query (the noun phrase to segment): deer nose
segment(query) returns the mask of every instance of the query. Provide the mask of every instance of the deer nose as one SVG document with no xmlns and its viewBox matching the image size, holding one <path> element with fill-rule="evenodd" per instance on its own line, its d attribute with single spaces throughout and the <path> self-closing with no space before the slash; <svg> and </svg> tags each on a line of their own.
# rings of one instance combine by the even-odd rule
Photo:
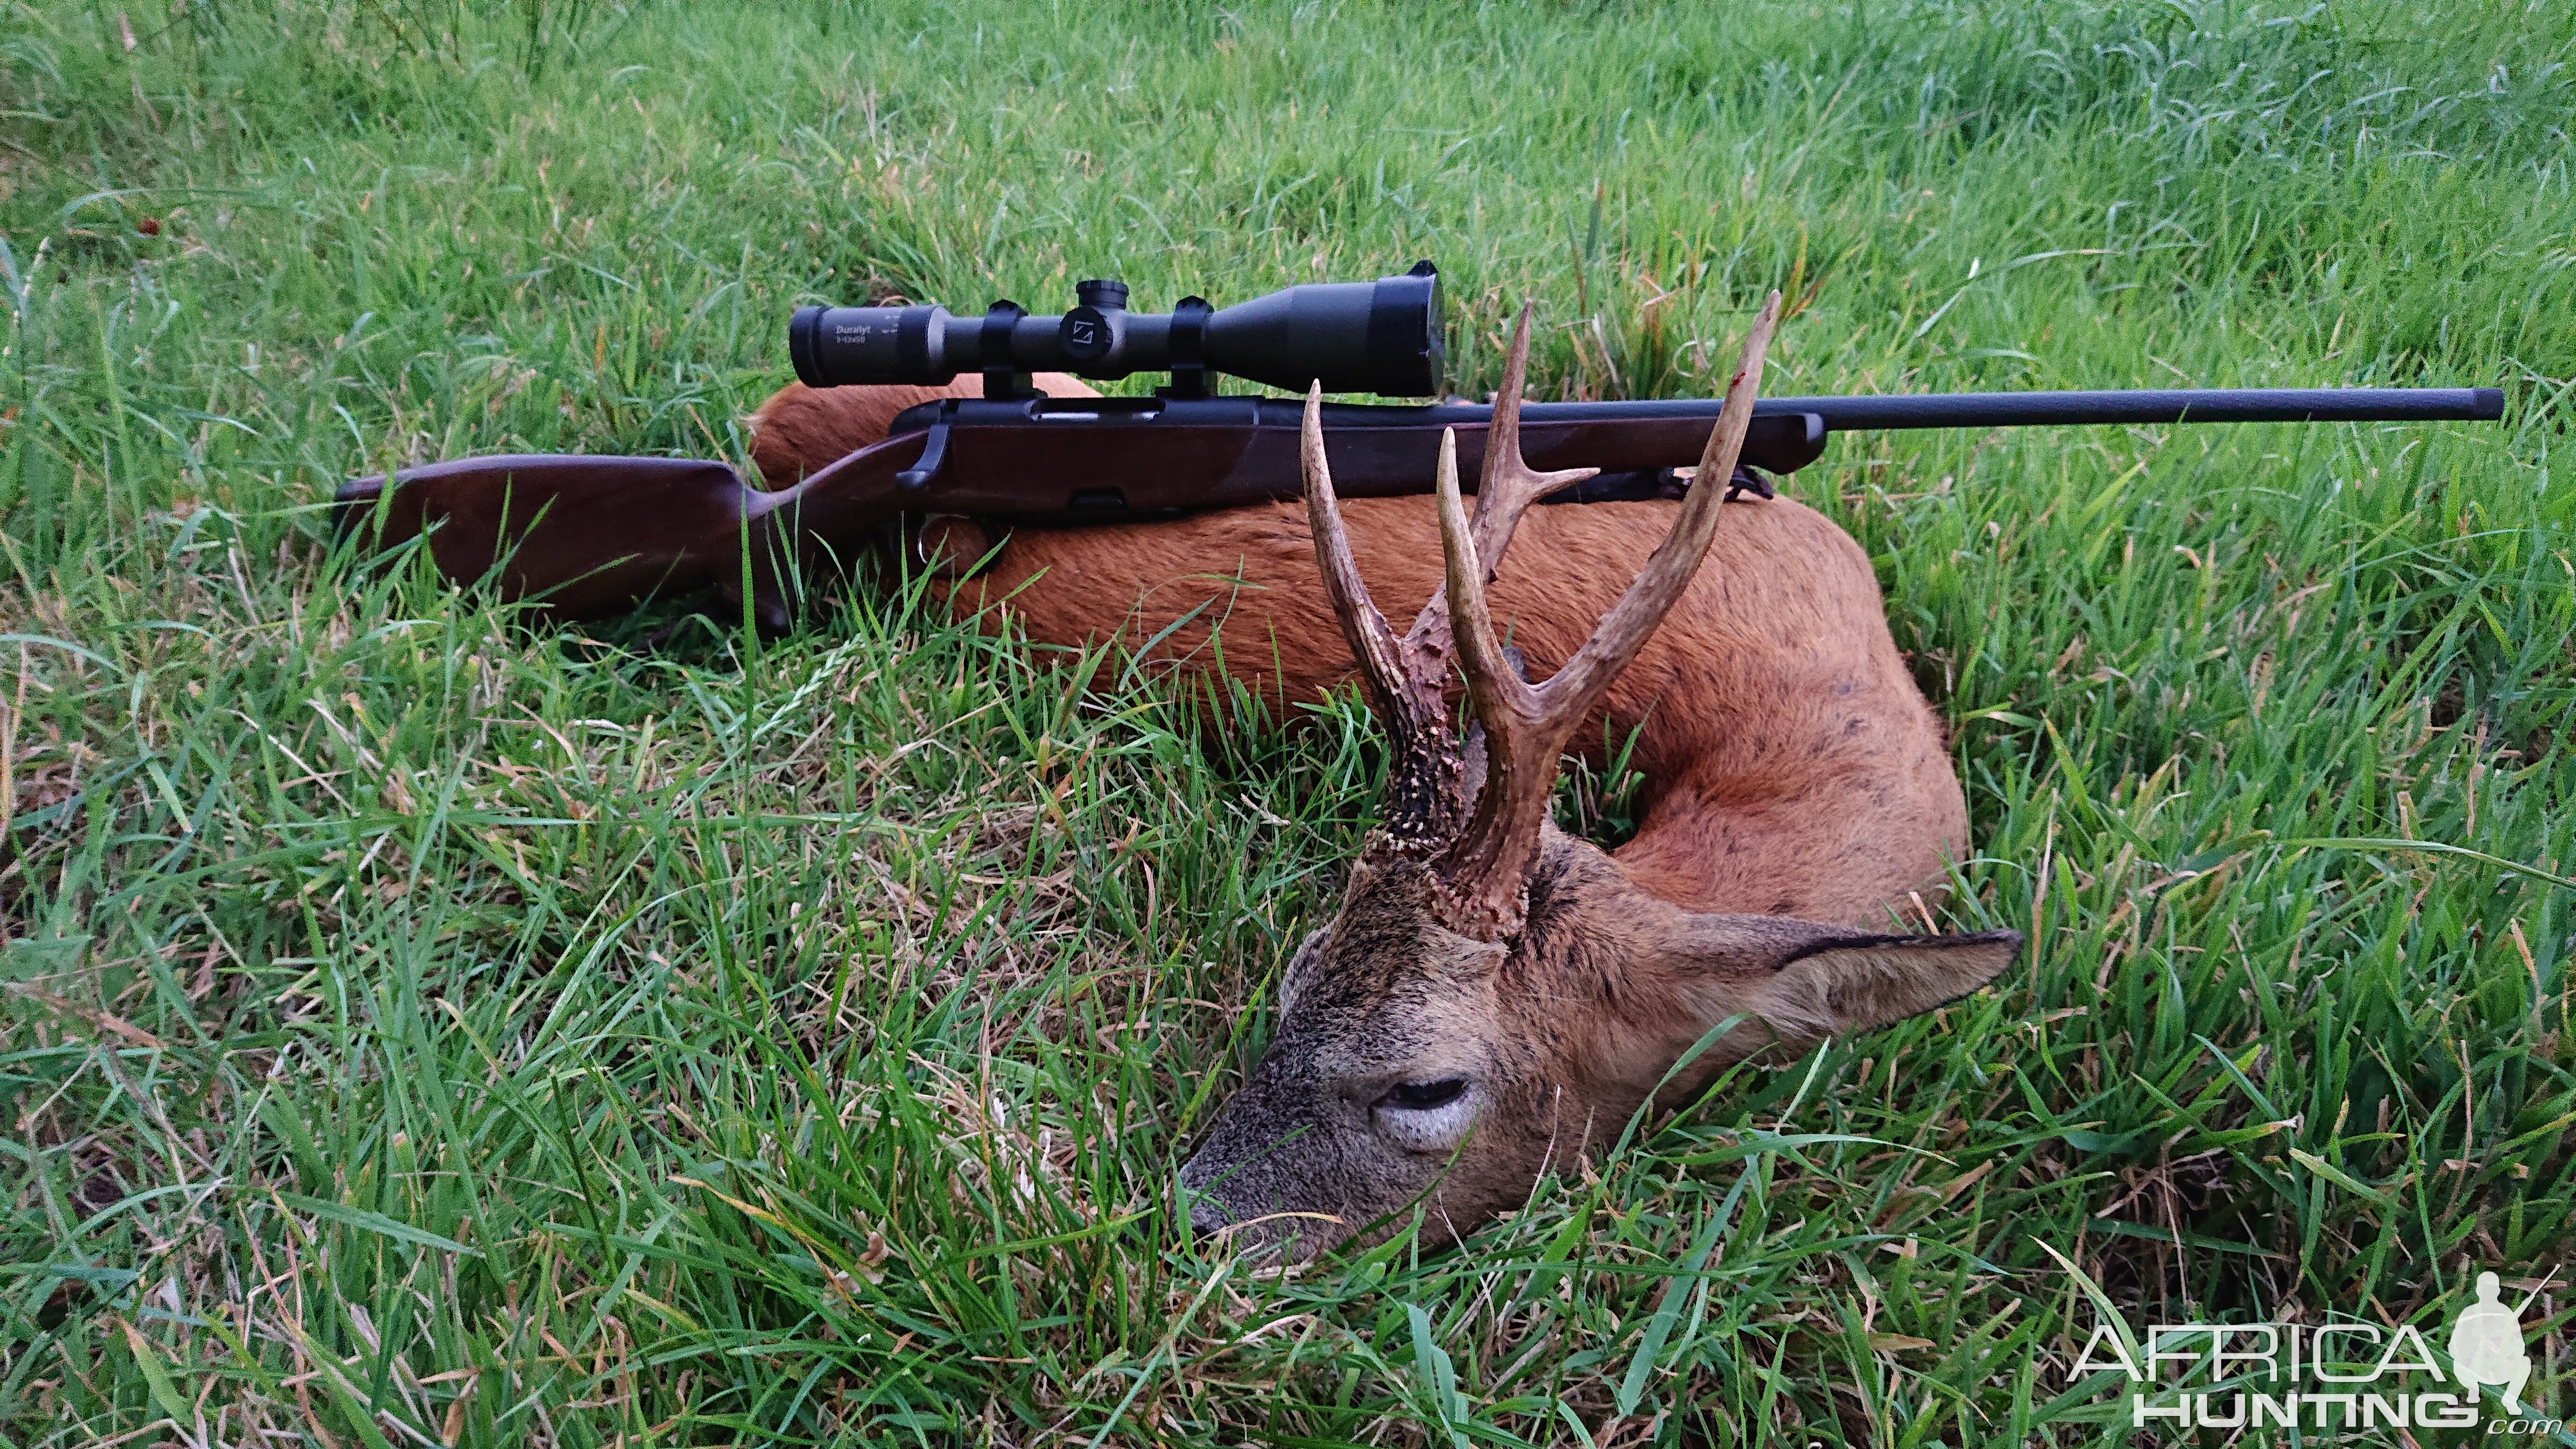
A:
<svg viewBox="0 0 2576 1449">
<path fill-rule="evenodd" d="M 1211 1236 L 1227 1227 L 1231 1222 L 1230 1216 L 1209 1197 L 1201 1197 L 1190 1207 L 1190 1220 L 1194 1235 L 1200 1237 Z"/>
</svg>

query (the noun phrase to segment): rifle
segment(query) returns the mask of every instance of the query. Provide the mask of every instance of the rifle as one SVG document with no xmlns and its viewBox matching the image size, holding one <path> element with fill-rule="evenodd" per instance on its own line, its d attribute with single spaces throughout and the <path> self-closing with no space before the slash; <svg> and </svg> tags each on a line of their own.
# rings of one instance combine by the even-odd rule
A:
<svg viewBox="0 0 2576 1449">
<path fill-rule="evenodd" d="M 897 416 L 889 436 L 777 491 L 755 488 L 721 461 L 571 455 L 507 455 L 457 460 L 353 480 L 337 491 L 339 525 L 389 547 L 421 535 L 440 572 L 459 583 L 489 578 L 507 598 L 538 600 L 568 618 L 612 612 L 651 596 L 715 586 L 750 601 L 763 628 L 786 628 L 804 582 L 871 546 L 904 519 L 956 514 L 1000 524 L 1077 525 L 1154 519 L 1302 496 L 1298 452 L 1304 407 L 1286 398 L 1209 395 L 1209 370 L 1285 385 L 1406 395 L 1437 392 L 1442 361 L 1436 273 L 1429 263 L 1373 283 L 1307 284 L 1219 311 L 1192 297 L 1165 315 L 1126 314 L 1121 284 L 1082 282 L 1077 307 L 1059 317 L 1033 317 L 1007 300 L 968 320 L 936 307 L 805 308 L 790 322 L 790 354 L 808 386 L 947 382 L 958 370 L 981 369 L 987 396 L 922 403 Z M 2223 422 L 2500 420 L 2501 390 L 2358 388 L 1995 393 L 1761 399 L 1729 488 L 1772 497 L 1771 479 L 1816 462 L 1833 433 L 1906 429 Z M 1679 496 L 1722 406 L 1719 399 L 1523 404 L 1520 447 L 1535 469 L 1598 468 L 1547 501 L 1585 503 Z M 1429 494 L 1442 433 L 1456 430 L 1461 477 L 1477 477 L 1492 406 L 1445 402 L 1431 405 L 1323 404 L 1320 413 L 1336 490 L 1344 498 Z M 1047 398 L 1027 391 L 1027 372 L 1043 367 L 1108 379 L 1163 368 L 1174 380 L 1151 397 Z"/>
</svg>

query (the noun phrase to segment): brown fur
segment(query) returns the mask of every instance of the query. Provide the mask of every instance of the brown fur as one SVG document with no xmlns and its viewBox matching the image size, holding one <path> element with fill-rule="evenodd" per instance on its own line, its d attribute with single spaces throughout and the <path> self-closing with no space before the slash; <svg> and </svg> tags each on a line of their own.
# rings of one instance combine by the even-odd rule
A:
<svg viewBox="0 0 2576 1449">
<path fill-rule="evenodd" d="M 2019 941 L 2008 932 L 1948 939 L 1882 935 L 1911 891 L 1933 894 L 1966 842 L 1965 804 L 1936 720 L 1893 646 L 1868 558 L 1827 518 L 1785 497 L 1727 505 L 1707 564 L 1574 741 L 1596 763 L 1635 729 L 1634 763 L 1645 777 L 1639 832 L 1612 855 L 1545 827 L 1523 929 L 1500 945 L 1451 934 L 1429 917 L 1426 873 L 1418 863 L 1361 861 L 1332 923 L 1309 939 L 1289 968 L 1274 1043 L 1182 1174 L 1202 1226 L 1304 1254 L 1421 1202 L 1435 1237 L 1517 1204 L 1545 1168 L 1618 1131 L 1681 1055 L 1720 1021 L 1749 1016 L 1674 1084 L 1684 1090 L 1777 1042 L 1792 1046 L 1896 1020 L 1975 989 L 2008 963 Z M 1006 608 L 1034 641 L 1143 643 L 1176 670 L 1232 673 L 1282 704 L 1314 699 L 1352 678 L 1351 653 L 1324 594 L 1305 510 L 1282 503 L 1146 524 L 1015 531 L 981 575 L 963 576 L 989 542 L 977 525 L 953 519 L 924 535 L 958 611 Z M 1490 588 L 1495 623 L 1541 678 L 1579 647 L 1672 525 L 1678 503 L 1643 502 L 1531 508 Z M 762 409 L 754 455 L 775 487 L 876 439 L 895 412 L 929 390 L 786 390 Z M 1399 620 L 1440 586 L 1443 554 L 1433 499 L 1344 501 L 1353 554 L 1372 598 Z M 1413 1111 L 1391 1094 L 1457 1079 L 1473 1083 L 1453 1108 Z"/>
<path fill-rule="evenodd" d="M 1641 889 L 1687 909 L 1780 914 L 1882 927 L 1911 889 L 1934 891 L 1966 840 L 1966 809 L 1939 727 L 1887 632 L 1878 584 L 1860 547 L 1829 520 L 1786 497 L 1729 504 L 1707 567 L 1611 692 L 1604 722 L 1577 730 L 1577 748 L 1596 763 L 1640 726 L 1632 761 L 1644 777 L 1638 834 L 1615 855 Z M 987 571 L 950 589 L 960 610 L 1004 600 L 1033 641 L 1061 645 L 1115 639 L 1139 646 L 1196 611 L 1154 654 L 1184 670 L 1226 667 L 1280 704 L 1316 699 L 1353 677 L 1349 651 L 1320 587 L 1304 510 L 1285 503 L 1158 522 L 1013 532 Z M 1535 507 L 1526 516 L 1492 587 L 1496 620 L 1540 677 L 1576 649 L 1671 525 L 1677 502 Z M 773 487 L 879 438 L 900 407 L 948 391 L 789 387 L 760 411 L 753 453 Z M 1439 585 L 1442 552 L 1431 498 L 1346 500 L 1353 549 L 1372 596 L 1403 618 Z M 981 531 L 952 527 L 942 556 L 972 562 L 986 551 Z"/>
</svg>

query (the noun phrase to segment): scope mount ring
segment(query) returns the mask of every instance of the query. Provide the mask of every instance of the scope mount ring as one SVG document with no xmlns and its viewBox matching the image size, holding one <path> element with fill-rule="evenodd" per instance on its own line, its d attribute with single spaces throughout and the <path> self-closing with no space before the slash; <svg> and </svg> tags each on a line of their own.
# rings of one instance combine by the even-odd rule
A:
<svg viewBox="0 0 2576 1449">
<path fill-rule="evenodd" d="M 1010 363 L 1013 332 L 1019 322 L 1028 315 L 1025 309 L 1009 299 L 997 299 L 985 312 L 980 333 L 983 394 L 986 398 L 1005 399 L 1037 395 L 1029 374 Z M 1001 365 L 994 365 L 994 359 L 1003 359 Z"/>
<path fill-rule="evenodd" d="M 1204 356 L 1205 327 L 1214 310 L 1204 298 L 1192 294 L 1174 304 L 1171 314 L 1167 355 L 1168 385 L 1157 390 L 1159 396 L 1177 400 L 1200 400 L 1211 396 Z"/>
</svg>

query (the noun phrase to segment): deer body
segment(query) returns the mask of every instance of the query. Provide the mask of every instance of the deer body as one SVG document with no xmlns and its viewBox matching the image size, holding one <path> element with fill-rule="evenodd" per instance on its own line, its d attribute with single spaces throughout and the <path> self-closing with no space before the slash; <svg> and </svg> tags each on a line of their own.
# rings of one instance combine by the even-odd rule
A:
<svg viewBox="0 0 2576 1449">
<path fill-rule="evenodd" d="M 1859 546 L 1822 516 L 1785 498 L 1728 504 L 1714 559 L 1574 741 L 1596 763 L 1639 730 L 1631 761 L 1642 776 L 1639 829 L 1615 858 L 1648 893 L 1690 909 L 1773 913 L 1880 926 L 1915 887 L 1935 887 L 1966 841 L 1965 803 L 1936 721 L 1887 633 L 1875 578 Z M 1171 522 L 1013 533 L 990 572 L 951 589 L 961 607 L 1005 598 L 1032 637 L 1054 644 L 1114 638 L 1139 646 L 1179 624 L 1155 652 L 1188 668 L 1226 667 L 1281 703 L 1312 701 L 1352 680 L 1351 656 L 1317 581 L 1304 509 L 1281 503 Z M 1541 677 L 1573 653 L 1669 528 L 1680 503 L 1640 502 L 1533 508 L 1494 589 L 1497 621 Z M 1431 499 L 1354 499 L 1344 506 L 1361 575 L 1375 598 L 1425 600 L 1440 587 L 1440 541 Z"/>
<path fill-rule="evenodd" d="M 1966 841 L 1964 800 L 1936 720 L 1896 652 L 1867 556 L 1831 521 L 1785 498 L 1718 506 L 1712 489 L 1683 501 L 1527 507 L 1577 474 L 1537 475 L 1520 466 L 1515 424 L 1525 342 L 1509 367 L 1471 526 L 1457 497 L 1334 500 L 1310 412 L 1307 506 L 1256 506 L 1165 522 L 1013 532 L 977 573 L 990 541 L 971 523 L 926 528 L 921 541 L 960 611 L 1000 603 L 1041 643 L 1126 642 L 1186 670 L 1225 671 L 1281 703 L 1304 702 L 1358 677 L 1391 734 L 1390 803 L 1332 921 L 1309 937 L 1288 965 L 1273 1044 L 1182 1173 L 1201 1227 L 1304 1255 L 1421 1205 L 1436 1237 L 1518 1204 L 1547 1167 L 1617 1132 L 1685 1052 L 1722 1021 L 1748 1016 L 1671 1082 L 1680 1092 L 1757 1053 L 1897 1020 L 1976 989 L 2011 959 L 2018 937 L 1887 935 L 1910 893 L 1935 894 Z M 941 390 L 789 388 L 762 409 L 753 455 L 774 487 L 882 436 L 894 413 Z M 1638 833 L 1614 854 L 1559 832 L 1545 815 L 1560 750 L 1601 758 L 1634 730 L 1643 785 Z M 1728 477 L 1744 426 L 1729 392 L 1735 445 L 1723 420 L 1699 476 Z M 1478 732 L 1462 756 L 1449 726 L 1459 673 Z M 1369 600 L 1430 601 L 1400 638 Z M 1503 675 L 1506 640 L 1537 685 Z"/>
<path fill-rule="evenodd" d="M 1947 865 L 1966 848 L 1966 808 L 1939 726 L 1885 626 L 1882 597 L 1865 553 L 1832 521 L 1786 497 L 1729 503 L 1706 568 L 1573 742 L 1596 765 L 1637 731 L 1631 762 L 1642 776 L 1637 833 L 1613 857 L 1646 894 L 1690 910 L 1775 914 L 1882 928 L 1915 890 L 1937 897 Z M 1011 531 L 987 568 L 944 589 L 961 612 L 999 603 L 1040 644 L 1120 641 L 1183 669 L 1228 670 L 1281 706 L 1318 699 L 1353 680 L 1352 657 L 1315 573 L 1314 545 L 1303 506 L 1277 503 L 1157 522 Z M 1497 617 L 1537 674 L 1572 655 L 1673 524 L 1680 502 L 1627 502 L 1533 508 L 1493 589 Z M 948 389 L 802 387 L 779 392 L 762 410 L 753 454 L 774 487 L 880 439 L 897 411 Z M 1421 601 L 1441 586 L 1440 533 L 1432 498 L 1349 499 L 1351 547 L 1373 598 Z M 963 528 L 940 538 L 941 559 L 971 565 L 988 551 L 984 533 Z M 974 395 L 971 374 L 952 390 Z"/>
</svg>

